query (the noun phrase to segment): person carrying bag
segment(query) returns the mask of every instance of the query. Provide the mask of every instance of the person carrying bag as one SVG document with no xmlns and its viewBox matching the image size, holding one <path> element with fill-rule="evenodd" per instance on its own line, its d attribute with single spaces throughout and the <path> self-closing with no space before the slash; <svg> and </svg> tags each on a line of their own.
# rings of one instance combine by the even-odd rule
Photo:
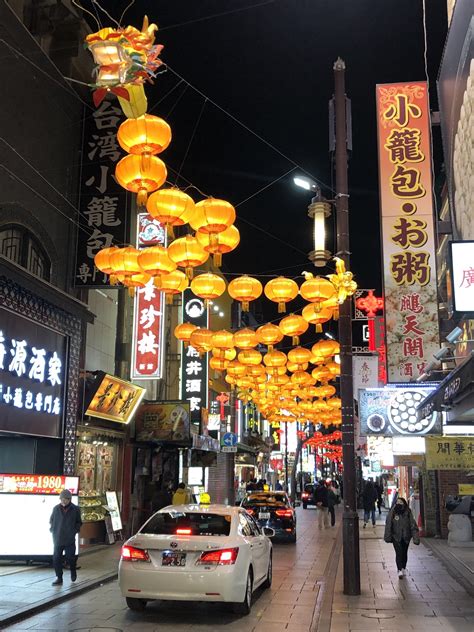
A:
<svg viewBox="0 0 474 632">
<path fill-rule="evenodd" d="M 398 576 L 400 579 L 405 577 L 409 544 L 412 539 L 415 545 L 420 545 L 419 531 L 418 527 L 411 511 L 405 499 L 398 497 L 394 505 L 387 516 L 385 527 L 384 540 L 387 543 L 392 543 L 395 551 Z"/>
</svg>

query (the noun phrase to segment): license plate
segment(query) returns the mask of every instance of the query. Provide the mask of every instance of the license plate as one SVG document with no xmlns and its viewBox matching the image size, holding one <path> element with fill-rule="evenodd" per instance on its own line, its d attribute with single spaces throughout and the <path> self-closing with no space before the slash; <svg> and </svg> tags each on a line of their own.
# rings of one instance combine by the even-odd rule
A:
<svg viewBox="0 0 474 632">
<path fill-rule="evenodd" d="M 263 513 L 259 513 L 259 519 L 262 520 L 266 520 L 270 519 L 270 513 L 266 513 L 267 512 Z"/>
<path fill-rule="evenodd" d="M 183 567 L 186 563 L 186 553 L 181 552 L 169 551 L 164 551 L 162 554 L 162 566 Z"/>
</svg>

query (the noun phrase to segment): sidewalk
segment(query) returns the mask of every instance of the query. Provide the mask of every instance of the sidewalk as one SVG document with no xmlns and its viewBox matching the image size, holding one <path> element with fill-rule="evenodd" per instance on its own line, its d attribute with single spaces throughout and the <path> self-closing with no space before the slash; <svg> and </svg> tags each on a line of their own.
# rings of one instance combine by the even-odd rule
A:
<svg viewBox="0 0 474 632">
<path fill-rule="evenodd" d="M 45 608 L 63 601 L 112 579 L 117 576 L 117 568 L 120 555 L 121 543 L 110 546 L 105 546 L 93 551 L 88 551 L 80 555 L 78 563 L 80 567 L 76 583 L 72 584 L 70 580 L 70 575 L 68 571 L 64 571 L 64 585 L 57 587 L 50 585 L 55 578 L 54 570 L 46 565 L 30 566 L 21 563 L 14 564 L 7 561 L 0 561 L 0 630 L 28 614 L 29 616 Z"/>
<path fill-rule="evenodd" d="M 433 553 L 435 546 L 449 557 L 447 542 L 428 540 L 429 544 L 410 545 L 407 577 L 402 580 L 398 578 L 393 547 L 383 541 L 383 524 L 386 514 L 384 513 L 375 528 L 368 526 L 360 532 L 361 595 L 354 597 L 343 595 L 343 576 L 342 555 L 340 556 L 332 601 L 330 625 L 327 632 L 355 632 L 361 630 L 380 631 L 399 630 L 470 632 L 474 631 L 474 601 L 462 585 L 451 576 L 446 567 Z M 447 556 L 444 563 L 451 562 Z"/>
</svg>

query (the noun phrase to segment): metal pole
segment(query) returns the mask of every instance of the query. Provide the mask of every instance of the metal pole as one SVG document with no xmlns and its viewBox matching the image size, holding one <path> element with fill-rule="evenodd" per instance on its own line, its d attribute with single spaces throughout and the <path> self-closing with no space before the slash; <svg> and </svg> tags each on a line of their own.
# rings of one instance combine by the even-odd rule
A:
<svg viewBox="0 0 474 632">
<path fill-rule="evenodd" d="M 285 450 L 284 454 L 285 476 L 285 487 L 287 492 L 289 491 L 288 488 L 288 434 L 288 424 L 285 420 L 284 425 L 285 423 Z"/>
<path fill-rule="evenodd" d="M 360 573 L 359 530 L 356 497 L 356 481 L 354 439 L 352 357 L 352 329 L 350 300 L 345 300 L 339 311 L 340 375 L 340 392 L 342 408 L 343 486 L 344 500 L 343 517 L 343 593 L 349 595 L 360 595 Z M 344 260 L 347 270 L 349 270 L 350 247 L 349 230 L 347 129 L 345 83 L 345 62 L 339 58 L 334 65 L 335 89 L 335 125 L 336 141 L 335 156 L 336 190 L 337 240 L 337 256 Z"/>
</svg>

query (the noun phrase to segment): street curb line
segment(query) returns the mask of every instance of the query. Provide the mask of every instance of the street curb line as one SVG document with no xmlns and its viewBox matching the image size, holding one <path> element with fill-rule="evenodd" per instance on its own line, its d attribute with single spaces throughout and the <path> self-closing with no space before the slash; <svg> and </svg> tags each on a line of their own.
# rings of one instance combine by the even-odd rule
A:
<svg viewBox="0 0 474 632">
<path fill-rule="evenodd" d="M 421 543 L 433 553 L 442 564 L 450 576 L 458 582 L 466 591 L 470 596 L 474 597 L 474 586 L 456 567 L 456 563 L 452 561 L 434 545 L 425 538 L 421 538 Z"/>
<path fill-rule="evenodd" d="M 15 623 L 32 617 L 39 613 L 91 590 L 101 585 L 117 579 L 119 572 L 114 572 L 100 577 L 82 585 L 70 588 L 69 591 L 58 595 L 52 598 L 48 598 L 34 603 L 17 610 L 12 614 L 6 615 L 0 618 L 0 630 L 5 629 Z"/>
<path fill-rule="evenodd" d="M 342 547 L 342 524 L 340 524 L 337 530 L 336 537 L 334 540 L 330 555 L 323 574 L 325 581 L 320 583 L 320 589 L 313 614 L 312 620 L 310 628 L 310 632 L 330 632 L 332 615 L 332 606 L 334 590 Z"/>
</svg>

